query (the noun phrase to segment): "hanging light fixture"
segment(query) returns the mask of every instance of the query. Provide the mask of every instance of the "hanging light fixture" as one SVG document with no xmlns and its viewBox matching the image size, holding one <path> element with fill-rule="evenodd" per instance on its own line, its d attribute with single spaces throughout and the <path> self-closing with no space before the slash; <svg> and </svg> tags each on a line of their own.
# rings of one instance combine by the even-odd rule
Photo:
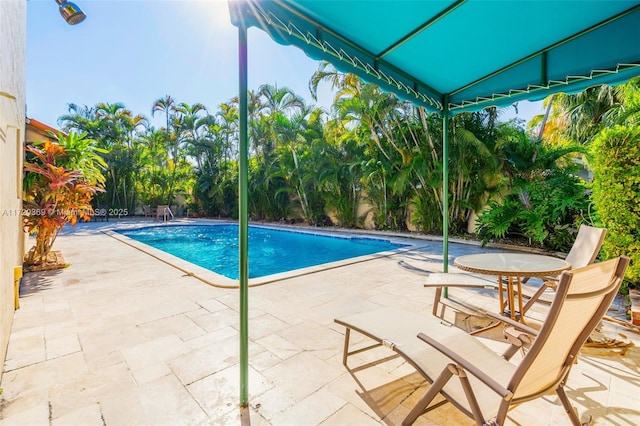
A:
<svg viewBox="0 0 640 426">
<path fill-rule="evenodd" d="M 74 3 L 69 1 L 63 0 L 55 0 L 59 7 L 59 11 L 61 15 L 65 20 L 68 24 L 73 25 L 77 24 L 81 22 L 86 18 L 86 14 Z"/>
</svg>

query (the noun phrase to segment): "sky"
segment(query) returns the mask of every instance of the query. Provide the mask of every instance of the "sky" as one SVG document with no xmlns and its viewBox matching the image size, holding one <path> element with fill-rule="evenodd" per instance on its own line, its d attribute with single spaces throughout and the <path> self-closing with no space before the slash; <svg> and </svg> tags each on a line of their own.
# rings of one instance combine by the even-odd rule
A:
<svg viewBox="0 0 640 426">
<path fill-rule="evenodd" d="M 73 26 L 67 24 L 60 15 L 55 0 L 28 0 L 27 5 L 27 116 L 53 126 L 57 125 L 58 118 L 68 112 L 68 103 L 94 107 L 98 102 L 122 103 L 135 114 L 145 114 L 158 128 L 163 124 L 159 113 L 152 119 L 151 108 L 156 99 L 169 95 L 178 103 L 201 103 L 214 113 L 220 104 L 238 95 L 238 30 L 230 23 L 227 0 L 72 0 L 88 15 L 84 22 Z M 320 84 L 318 101 L 312 100 L 308 87 L 309 78 L 318 68 L 318 62 L 309 58 L 298 48 L 276 44 L 262 31 L 250 27 L 248 34 L 248 87 L 253 90 L 266 83 L 292 89 L 310 103 L 329 108 L 334 95 L 327 83 Z M 542 113 L 541 102 L 524 102 L 518 104 L 518 117 L 526 121 L 534 115 Z M 515 116 L 515 109 L 509 108 L 501 117 L 506 120 Z"/>
</svg>

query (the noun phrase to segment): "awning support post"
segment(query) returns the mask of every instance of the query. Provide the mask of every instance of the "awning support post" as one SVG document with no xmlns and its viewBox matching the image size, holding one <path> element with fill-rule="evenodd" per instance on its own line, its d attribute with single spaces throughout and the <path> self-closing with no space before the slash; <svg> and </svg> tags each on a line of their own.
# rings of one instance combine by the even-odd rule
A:
<svg viewBox="0 0 640 426">
<path fill-rule="evenodd" d="M 239 182 L 239 291 L 240 335 L 239 361 L 240 373 L 240 407 L 248 407 L 248 399 L 248 116 L 247 101 L 248 85 L 247 70 L 248 66 L 247 43 L 247 28 L 243 24 L 238 27 L 239 41 L 238 53 L 239 57 Z"/>
<path fill-rule="evenodd" d="M 443 174 L 442 183 L 443 187 L 442 192 L 442 207 L 443 249 L 443 271 L 448 273 L 448 237 L 449 219 L 448 215 L 449 211 L 449 192 L 448 188 L 449 180 L 449 172 L 448 168 L 449 158 L 449 120 L 450 116 L 449 109 L 449 97 L 446 93 L 443 98 L 443 108 L 442 112 L 443 126 L 443 154 L 442 158 L 443 164 Z M 443 297 L 448 298 L 448 288 L 444 287 Z"/>
</svg>

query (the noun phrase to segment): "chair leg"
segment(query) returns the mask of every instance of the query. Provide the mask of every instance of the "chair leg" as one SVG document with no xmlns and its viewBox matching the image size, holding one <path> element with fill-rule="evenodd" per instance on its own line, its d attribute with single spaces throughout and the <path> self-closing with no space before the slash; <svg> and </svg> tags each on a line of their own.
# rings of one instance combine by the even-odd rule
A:
<svg viewBox="0 0 640 426">
<path fill-rule="evenodd" d="M 561 385 L 556 389 L 556 393 L 557 393 L 567 414 L 571 421 L 574 426 L 581 426 L 582 424 L 579 418 L 577 413 L 568 398 L 566 394 L 562 385 Z"/>
<path fill-rule="evenodd" d="M 343 355 L 343 365 L 347 366 L 347 362 L 349 346 L 350 334 L 351 329 L 350 328 L 346 328 Z"/>
<path fill-rule="evenodd" d="M 447 366 L 441 373 L 435 381 L 431 385 L 425 394 L 413 408 L 401 424 L 404 426 L 412 425 L 425 410 L 452 376 L 453 374 Z"/>
<path fill-rule="evenodd" d="M 442 287 L 436 287 L 434 300 L 433 305 L 433 316 L 438 317 L 437 313 L 438 307 L 441 301 Z M 443 309 L 443 315 L 444 313 L 444 307 Z"/>
<path fill-rule="evenodd" d="M 478 425 L 484 425 L 485 423 L 481 410 L 474 393 L 468 378 L 465 371 L 460 367 L 456 367 L 457 371 L 457 375 L 459 376 L 464 392 L 473 414 L 474 419 Z"/>
</svg>

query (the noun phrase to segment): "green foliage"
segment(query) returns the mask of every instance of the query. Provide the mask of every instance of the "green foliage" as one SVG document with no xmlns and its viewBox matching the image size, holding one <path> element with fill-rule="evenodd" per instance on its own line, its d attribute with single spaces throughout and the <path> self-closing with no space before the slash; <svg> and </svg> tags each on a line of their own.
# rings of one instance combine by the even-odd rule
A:
<svg viewBox="0 0 640 426">
<path fill-rule="evenodd" d="M 207 216 L 237 218 L 238 216 L 238 182 L 237 169 L 232 168 L 229 170 L 196 170 L 196 184 L 194 185 L 193 194 L 196 201 L 190 206 L 190 210 L 196 213 L 204 212 Z"/>
<path fill-rule="evenodd" d="M 509 237 L 525 237 L 531 242 L 544 245 L 548 248 L 567 252 L 571 246 L 573 232 L 589 209 L 589 199 L 586 193 L 587 189 L 582 179 L 574 175 L 575 164 L 565 159 L 568 155 L 582 149 L 575 146 L 560 148 L 553 148 L 521 136 L 516 137 L 512 134 L 509 138 L 503 139 L 499 154 L 505 159 L 505 165 L 502 170 L 509 183 L 509 191 L 501 198 L 496 198 L 488 203 L 488 208 L 479 215 L 478 222 L 479 228 L 478 235 L 484 243 L 494 239 Z"/>
<path fill-rule="evenodd" d="M 567 237 L 572 231 L 571 225 L 576 225 L 581 222 L 584 214 L 587 210 L 589 202 L 584 184 L 580 179 L 563 172 L 557 172 L 552 176 L 523 185 L 517 192 L 510 193 L 501 201 L 494 200 L 489 203 L 488 208 L 479 215 L 478 222 L 479 227 L 478 235 L 484 243 L 494 239 L 501 239 L 507 237 L 524 237 L 535 243 L 542 244 L 548 248 L 566 252 L 571 247 L 572 239 Z"/>
<path fill-rule="evenodd" d="M 64 164 L 75 163 L 73 159 L 68 157 L 63 146 L 57 143 L 46 141 L 38 146 L 28 145 L 24 148 L 28 154 L 24 167 L 25 172 L 23 202 L 23 224 L 28 233 L 36 233 L 36 244 L 29 252 L 25 262 L 28 265 L 37 265 L 46 263 L 52 246 L 59 232 L 67 222 L 74 226 L 79 217 L 89 221 L 92 210 L 90 203 L 95 193 L 101 189 L 85 178 L 82 170 L 66 168 Z"/>
<path fill-rule="evenodd" d="M 84 178 L 88 182 L 93 185 L 104 186 L 105 182 L 104 172 L 108 167 L 101 154 L 108 154 L 107 150 L 98 147 L 96 141 L 87 137 L 87 132 L 79 133 L 72 131 L 65 135 L 59 132 L 57 136 L 58 142 L 65 150 L 64 164 L 65 168 L 81 170 Z"/>
<path fill-rule="evenodd" d="M 640 126 L 626 126 L 618 125 L 600 132 L 591 145 L 591 163 L 594 174 L 593 194 L 592 198 L 597 210 L 601 226 L 606 227 L 608 231 L 603 246 L 603 252 L 607 259 L 622 255 L 631 257 L 631 264 L 626 273 L 626 279 L 636 287 L 640 285 L 640 142 Z"/>
</svg>

